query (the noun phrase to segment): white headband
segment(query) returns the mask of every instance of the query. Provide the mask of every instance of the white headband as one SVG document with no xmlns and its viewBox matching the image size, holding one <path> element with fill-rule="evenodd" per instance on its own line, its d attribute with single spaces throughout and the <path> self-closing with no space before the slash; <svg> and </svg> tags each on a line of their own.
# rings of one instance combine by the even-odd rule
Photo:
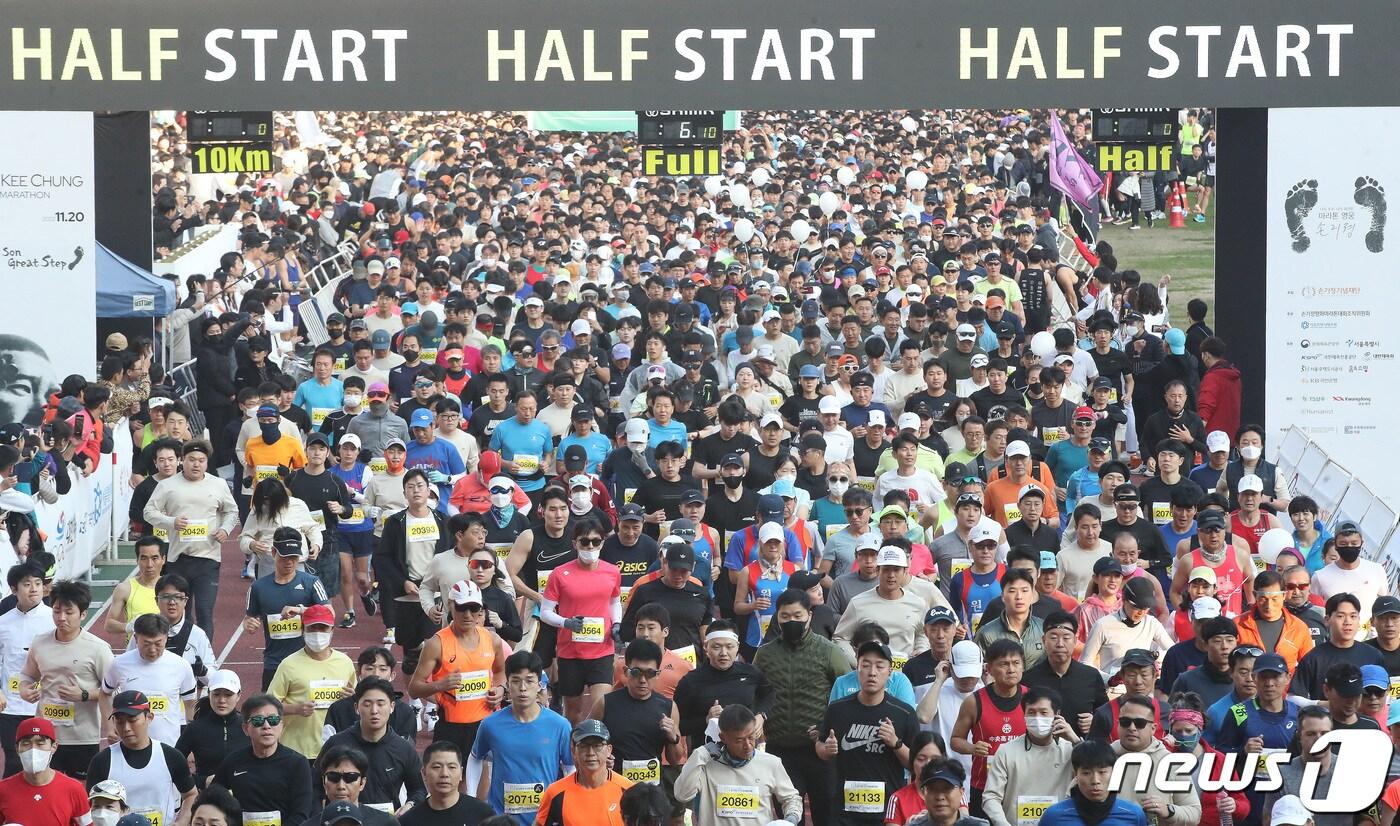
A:
<svg viewBox="0 0 1400 826">
<path fill-rule="evenodd" d="M 737 643 L 739 640 L 737 633 L 729 630 L 717 630 L 707 634 L 705 638 L 705 643 L 718 639 L 727 639 L 732 640 Z"/>
</svg>

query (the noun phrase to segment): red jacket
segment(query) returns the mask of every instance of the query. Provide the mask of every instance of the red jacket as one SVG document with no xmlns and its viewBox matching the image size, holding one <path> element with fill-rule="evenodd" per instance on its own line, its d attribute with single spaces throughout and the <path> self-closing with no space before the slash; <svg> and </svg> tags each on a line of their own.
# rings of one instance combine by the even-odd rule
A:
<svg viewBox="0 0 1400 826">
<path fill-rule="evenodd" d="M 1233 439 L 1241 424 L 1241 375 L 1238 369 L 1223 358 L 1208 369 L 1201 380 L 1196 410 L 1204 422 L 1206 432 L 1223 431 Z"/>
<path fill-rule="evenodd" d="M 1217 802 L 1218 792 L 1207 793 L 1200 791 L 1199 796 L 1202 806 L 1201 816 L 1199 822 L 1203 824 L 1217 824 L 1221 821 Z M 1244 822 L 1250 811 L 1249 801 L 1244 792 L 1229 792 L 1229 796 L 1235 801 L 1236 809 L 1232 816 L 1232 821 L 1238 824 Z M 1219 750 L 1214 749 L 1208 744 L 1202 742 L 1201 747 L 1203 751 L 1202 757 L 1208 753 L 1216 754 L 1211 778 L 1219 781 L 1223 766 Z"/>
</svg>

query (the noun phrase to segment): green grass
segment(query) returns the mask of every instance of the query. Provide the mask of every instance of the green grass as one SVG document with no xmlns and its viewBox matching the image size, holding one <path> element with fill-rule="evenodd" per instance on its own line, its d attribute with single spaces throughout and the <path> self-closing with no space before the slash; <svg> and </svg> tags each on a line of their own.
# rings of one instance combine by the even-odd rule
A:
<svg viewBox="0 0 1400 826">
<path fill-rule="evenodd" d="M 1199 298 L 1205 301 L 1209 309 L 1206 322 L 1214 326 L 1216 228 L 1214 220 L 1215 206 L 1212 200 L 1205 223 L 1199 224 L 1188 219 L 1185 228 L 1170 228 L 1166 220 L 1157 221 L 1154 228 L 1148 230 L 1144 221 L 1142 229 L 1131 232 L 1127 226 L 1102 226 L 1100 238 L 1112 244 L 1120 269 L 1135 269 L 1142 273 L 1144 282 L 1156 283 L 1163 274 L 1170 274 L 1171 319 L 1174 325 L 1184 328 L 1187 324 L 1185 307 L 1190 298 Z"/>
</svg>

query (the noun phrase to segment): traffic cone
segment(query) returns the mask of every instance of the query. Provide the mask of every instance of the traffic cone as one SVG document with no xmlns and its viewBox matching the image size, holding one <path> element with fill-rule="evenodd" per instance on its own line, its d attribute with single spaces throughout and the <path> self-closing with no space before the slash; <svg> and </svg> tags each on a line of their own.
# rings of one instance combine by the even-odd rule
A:
<svg viewBox="0 0 1400 826">
<path fill-rule="evenodd" d="M 1169 200 L 1169 226 L 1173 228 L 1185 228 L 1185 213 L 1182 194 L 1179 187 L 1174 186 L 1171 190 L 1171 194 Z"/>
</svg>

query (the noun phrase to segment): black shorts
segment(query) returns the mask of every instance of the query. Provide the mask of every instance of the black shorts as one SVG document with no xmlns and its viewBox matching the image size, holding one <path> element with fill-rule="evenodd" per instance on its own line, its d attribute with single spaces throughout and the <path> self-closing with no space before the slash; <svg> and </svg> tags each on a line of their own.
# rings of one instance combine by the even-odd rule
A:
<svg viewBox="0 0 1400 826">
<path fill-rule="evenodd" d="M 549 668 L 556 658 L 558 629 L 535 618 L 538 625 L 533 651 L 542 659 L 545 668 Z"/>
<path fill-rule="evenodd" d="M 1215 175 L 1205 175 L 1201 177 L 1201 182 L 1204 187 L 1211 188 L 1215 187 Z"/>
<path fill-rule="evenodd" d="M 361 531 L 363 532 L 345 533 L 338 533 L 338 549 L 339 553 L 352 555 L 356 559 L 372 557 L 375 545 L 373 531 Z"/>
<path fill-rule="evenodd" d="M 454 723 L 439 718 L 433 729 L 432 742 L 444 741 L 453 743 L 461 750 L 463 762 L 469 757 L 480 726 L 480 721 L 471 723 Z"/>
<path fill-rule="evenodd" d="M 67 775 L 81 782 L 86 780 L 89 765 L 100 750 L 98 744 L 72 745 L 59 744 L 51 760 L 51 768 Z"/>
<path fill-rule="evenodd" d="M 558 679 L 554 687 L 560 697 L 576 697 L 582 695 L 587 686 L 598 684 L 612 685 L 614 675 L 614 655 L 609 655 L 596 659 L 584 659 L 558 658 Z"/>
</svg>

